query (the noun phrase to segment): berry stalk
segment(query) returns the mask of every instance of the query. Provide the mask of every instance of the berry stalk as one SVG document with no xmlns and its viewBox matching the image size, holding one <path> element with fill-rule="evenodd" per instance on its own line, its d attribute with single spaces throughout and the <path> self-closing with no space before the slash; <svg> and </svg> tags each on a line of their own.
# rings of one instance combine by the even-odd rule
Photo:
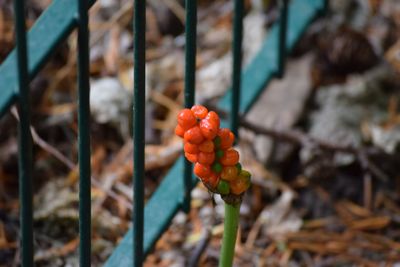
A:
<svg viewBox="0 0 400 267">
<path fill-rule="evenodd" d="M 232 267 L 235 250 L 235 245 L 237 234 L 239 219 L 240 203 L 234 204 L 232 205 L 225 202 L 225 211 L 224 228 L 222 245 L 220 257 L 219 267 Z"/>
<path fill-rule="evenodd" d="M 212 193 L 219 194 L 225 202 L 225 213 L 224 230 L 221 254 L 219 267 L 231 267 L 233 262 L 236 238 L 239 220 L 239 211 L 242 197 L 246 190 L 250 187 L 251 179 L 251 175 L 248 171 L 244 170 L 239 162 L 240 155 L 238 151 L 233 147 L 235 136 L 228 128 L 220 128 L 220 120 L 217 114 L 200 105 L 196 105 L 189 109 L 187 108 L 180 111 L 177 118 L 178 124 L 175 129 L 175 134 L 184 139 L 184 150 L 186 159 L 195 164 L 193 169 L 194 173 Z"/>
</svg>

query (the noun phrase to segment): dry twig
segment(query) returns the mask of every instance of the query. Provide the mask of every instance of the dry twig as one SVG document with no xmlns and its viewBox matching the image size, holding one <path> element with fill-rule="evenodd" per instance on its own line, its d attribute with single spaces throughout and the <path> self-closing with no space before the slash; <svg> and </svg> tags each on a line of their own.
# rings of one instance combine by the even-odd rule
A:
<svg viewBox="0 0 400 267">
<path fill-rule="evenodd" d="M 388 181 L 390 179 L 370 160 L 370 156 L 377 155 L 387 156 L 388 155 L 376 148 L 365 148 L 361 147 L 359 148 L 349 145 L 342 145 L 333 143 L 315 138 L 297 130 L 274 129 L 269 127 L 262 127 L 249 122 L 242 117 L 240 121 L 241 126 L 250 130 L 257 134 L 261 134 L 266 135 L 278 140 L 304 146 L 304 147 L 311 146 L 317 147 L 320 149 L 332 152 L 340 152 L 354 155 L 357 159 L 364 170 L 371 173 L 376 177 L 384 181 Z"/>
</svg>

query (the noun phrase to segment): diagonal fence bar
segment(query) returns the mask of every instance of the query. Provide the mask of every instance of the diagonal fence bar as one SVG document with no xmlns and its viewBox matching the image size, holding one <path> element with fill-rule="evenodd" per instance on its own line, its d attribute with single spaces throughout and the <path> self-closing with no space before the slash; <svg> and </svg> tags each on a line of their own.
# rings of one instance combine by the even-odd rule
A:
<svg viewBox="0 0 400 267">
<path fill-rule="evenodd" d="M 80 267 L 91 267 L 91 176 L 90 147 L 90 116 L 89 97 L 90 93 L 89 74 L 89 41 L 88 18 L 88 7 L 89 5 L 87 0 L 78 0 L 78 60 L 77 58 L 78 65 L 78 147 L 79 169 L 79 241 L 79 257 Z"/>
<path fill-rule="evenodd" d="M 58 45 L 63 42 L 77 25 L 77 16 L 78 12 L 77 1 L 65 0 L 54 0 L 51 5 L 47 8 L 31 28 L 27 35 L 28 71 L 29 80 L 35 76 L 54 52 Z M 18 94 L 18 76 L 16 62 L 17 51 L 14 49 L 0 66 L 0 117 L 6 113 L 13 103 L 17 100 Z M 96 1 L 90 0 L 88 8 Z"/>
<path fill-rule="evenodd" d="M 133 183 L 134 209 L 132 218 L 133 228 L 134 230 L 132 239 L 134 244 L 132 247 L 133 251 L 132 266 L 138 267 L 142 266 L 144 257 L 143 248 L 144 222 L 144 166 L 145 128 L 145 49 L 146 11 L 145 7 L 146 5 L 145 0 L 135 0 L 134 7 L 134 88 L 133 111 L 133 126 L 134 157 L 133 160 L 134 164 Z M 124 265 L 128 266 L 132 265 Z"/>
<path fill-rule="evenodd" d="M 197 14 L 197 5 L 196 1 L 190 0 L 186 0 L 185 5 L 186 9 L 185 30 L 185 79 L 185 107 L 189 108 L 194 105 L 195 99 L 195 82 L 196 60 L 196 54 Z M 185 212 L 190 212 L 190 194 L 192 187 L 192 163 L 185 159 L 184 169 L 183 173 L 183 177 L 184 181 L 183 186 L 184 195 L 183 200 L 182 207 Z"/>
<path fill-rule="evenodd" d="M 18 93 L 19 115 L 20 119 L 18 124 L 19 166 L 19 187 L 20 209 L 20 231 L 21 265 L 24 267 L 29 267 L 33 266 L 33 214 L 32 175 L 32 139 L 30 129 L 30 99 L 29 86 L 28 67 L 26 31 L 25 20 L 25 4 L 24 0 L 14 0 L 16 38 L 16 42 L 18 78 Z"/>
</svg>

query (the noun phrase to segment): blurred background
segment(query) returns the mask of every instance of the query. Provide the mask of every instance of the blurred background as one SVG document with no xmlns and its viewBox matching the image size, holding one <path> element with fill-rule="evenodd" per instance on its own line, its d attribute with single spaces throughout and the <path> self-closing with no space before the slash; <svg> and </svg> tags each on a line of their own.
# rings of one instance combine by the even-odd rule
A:
<svg viewBox="0 0 400 267">
<path fill-rule="evenodd" d="M 236 266 L 400 266 L 400 113 L 400 0 L 330 0 L 327 12 L 312 23 L 287 59 L 285 76 L 281 79 L 274 78 L 244 117 L 238 145 L 244 167 L 252 172 L 253 185 L 244 197 L 235 262 Z M 90 41 L 92 173 L 93 266 L 101 266 L 129 228 L 132 211 L 132 152 L 133 44 L 132 26 L 133 0 L 98 0 L 90 10 Z M 35 262 L 37 266 L 78 266 L 78 210 L 76 44 L 75 32 L 56 50 L 51 59 L 31 83 L 32 119 L 32 133 L 34 141 L 34 202 Z M 177 112 L 183 107 L 184 69 L 184 4 L 182 0 L 148 0 L 146 14 L 146 103 L 145 194 L 148 199 L 180 154 L 183 146 L 174 133 Z M 217 266 L 222 235 L 223 203 L 200 184 L 192 192 L 191 213 L 179 212 L 147 258 L 145 266 Z M 231 52 L 233 0 L 198 0 L 196 101 L 212 109 L 231 84 Z M 13 109 L 0 119 L 0 266 L 19 266 L 18 234 L 19 228 L 17 118 Z M 272 25 L 279 17 L 278 0 L 246 0 L 245 7 L 243 50 L 243 67 L 247 66 L 259 51 Z M 13 48 L 15 42 L 12 1 L 0 0 L 0 65 Z M 27 0 L 27 24 L 29 28 L 52 1 L 48 0 Z"/>
</svg>

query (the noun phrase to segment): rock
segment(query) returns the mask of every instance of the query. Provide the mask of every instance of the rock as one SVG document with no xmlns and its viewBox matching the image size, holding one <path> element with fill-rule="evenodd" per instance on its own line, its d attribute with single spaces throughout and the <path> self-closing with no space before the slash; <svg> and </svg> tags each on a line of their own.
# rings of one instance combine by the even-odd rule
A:
<svg viewBox="0 0 400 267">
<path fill-rule="evenodd" d="M 400 19 L 398 16 L 400 13 L 400 2 L 397 0 L 383 0 L 381 5 L 380 10 L 383 16 L 388 17 L 392 17 L 396 19 L 398 25 L 399 23 L 400 25 Z"/>
<path fill-rule="evenodd" d="M 154 127 L 155 113 L 157 109 L 157 103 L 150 101 L 152 91 L 157 91 L 157 92 L 165 95 L 167 88 L 175 81 L 183 80 L 183 74 L 184 54 L 177 52 L 172 52 L 159 59 L 146 63 L 145 79 L 146 118 L 145 130 L 146 139 L 146 143 L 158 143 L 160 135 L 156 131 Z M 124 71 L 119 72 L 118 78 L 121 83 L 123 88 L 127 90 L 131 95 L 133 94 L 134 78 L 134 70 L 132 66 Z"/>
<path fill-rule="evenodd" d="M 100 7 L 99 11 L 100 15 L 104 17 L 104 19 L 108 19 L 113 16 L 116 12 L 118 12 L 121 7 L 121 1 L 119 0 L 99 0 L 98 2 Z"/>
<path fill-rule="evenodd" d="M 183 79 L 184 63 L 184 57 L 181 53 L 175 52 L 167 55 L 163 57 L 158 60 L 151 61 L 146 63 L 145 77 L 146 89 L 146 102 L 149 98 L 150 90 L 157 90 L 161 93 L 171 81 Z M 133 92 L 134 78 L 134 71 L 133 66 L 119 73 L 119 79 L 125 89 L 126 89 L 130 92 Z"/>
<path fill-rule="evenodd" d="M 106 56 L 105 54 L 109 53 L 110 47 L 117 50 L 117 54 L 119 58 L 123 58 L 128 61 L 132 56 L 131 51 L 131 46 L 133 42 L 133 37 L 132 33 L 127 30 L 115 27 L 110 30 L 110 31 L 105 33 L 103 38 L 92 46 L 96 49 L 92 52 L 91 50 L 91 60 L 95 60 Z M 119 68 L 118 63 L 117 62 L 115 68 Z"/>
<path fill-rule="evenodd" d="M 203 189 L 199 187 L 195 187 L 191 192 L 191 196 L 193 199 L 208 200 L 210 199 L 210 193 Z"/>
<path fill-rule="evenodd" d="M 316 98 L 317 105 L 321 108 L 311 115 L 309 134 L 316 138 L 340 145 L 353 146 L 359 147 L 365 140 L 361 130 L 361 123 L 373 124 L 378 124 L 386 119 L 387 115 L 387 109 L 389 98 L 395 92 L 389 87 L 394 78 L 393 73 L 385 66 L 381 66 L 368 71 L 363 75 L 351 76 L 345 85 L 335 85 L 319 89 Z M 353 156 L 337 153 L 332 162 L 337 165 L 346 165 L 350 163 L 354 160 Z M 300 156 L 303 162 L 309 162 L 312 154 L 310 147 L 306 147 L 301 150 Z"/>
<path fill-rule="evenodd" d="M 78 201 L 78 195 L 74 192 L 72 192 L 70 188 L 66 186 L 64 180 L 60 179 L 52 179 L 47 182 L 38 193 L 35 197 L 34 201 L 35 205 L 34 220 L 37 221 L 45 221 L 50 218 L 62 220 L 68 220 L 66 219 L 74 220 L 78 219 L 76 211 L 72 208 Z"/>
<path fill-rule="evenodd" d="M 266 12 L 272 7 L 270 6 L 276 5 L 276 1 L 270 0 L 251 0 L 251 5 L 253 9 L 259 12 Z"/>
<path fill-rule="evenodd" d="M 393 127 L 385 128 L 387 127 L 382 127 L 378 125 L 371 125 L 370 128 L 371 134 L 371 138 L 374 145 L 381 148 L 386 152 L 390 154 L 392 154 L 400 151 L 400 125 L 397 125 Z"/>
<path fill-rule="evenodd" d="M 108 123 L 119 129 L 122 135 L 126 137 L 129 136 L 129 129 L 130 121 L 129 121 L 132 102 L 132 93 L 124 89 L 121 83 L 117 78 L 109 77 L 91 81 L 90 108 L 93 119 L 98 123 L 103 124 Z"/>
<path fill-rule="evenodd" d="M 280 80 L 273 80 L 262 94 L 246 116 L 249 121 L 261 125 L 277 128 L 286 129 L 290 128 L 296 124 L 300 118 L 305 105 L 311 93 L 311 83 L 309 73 L 313 57 L 310 53 L 298 59 L 288 62 L 285 76 Z M 254 138 L 254 147 L 258 159 L 262 162 L 266 163 L 273 155 L 274 145 L 271 139 L 265 136 L 259 135 Z M 276 154 L 280 159 L 285 156 Z"/>
<path fill-rule="evenodd" d="M 214 98 L 223 94 L 229 86 L 231 79 L 231 73 L 232 71 L 230 67 L 232 63 L 232 56 L 228 54 L 217 60 L 203 68 L 198 71 L 197 78 L 197 82 L 196 99 L 201 103 L 208 99 Z"/>
<path fill-rule="evenodd" d="M 188 218 L 187 214 L 181 211 L 179 212 L 175 215 L 175 216 L 173 220 L 173 223 L 180 226 L 184 225 L 187 221 L 187 216 Z"/>
<path fill-rule="evenodd" d="M 217 217 L 218 218 L 224 218 L 225 209 L 224 207 L 225 203 L 219 194 L 215 194 L 214 197 L 215 204 L 214 208 L 215 210 L 215 214 Z"/>
<path fill-rule="evenodd" d="M 197 82 L 196 99 L 200 102 L 220 96 L 227 90 L 231 83 L 232 65 L 232 60 L 231 49 L 226 54 L 209 64 L 199 70 L 197 76 Z M 243 25 L 244 29 L 244 36 L 243 40 L 247 40 L 243 44 L 243 66 L 247 65 L 259 50 L 264 40 L 266 33 L 264 26 L 264 18 L 261 14 L 254 12 L 247 15 L 244 19 Z"/>
<path fill-rule="evenodd" d="M 265 24 L 265 17 L 261 14 L 256 12 L 252 12 L 247 15 L 244 19 L 243 26 L 244 33 L 243 40 L 247 40 L 242 42 L 243 50 L 243 65 L 246 66 L 250 62 L 260 49 L 266 37 L 267 32 L 264 26 Z"/>
<path fill-rule="evenodd" d="M 360 30 L 364 27 L 368 20 L 370 16 L 370 12 L 369 1 L 359 0 L 329 0 L 329 9 L 333 15 L 334 21 L 340 24 L 347 24 L 351 26 Z"/>
<path fill-rule="evenodd" d="M 158 90 L 159 92 L 163 92 L 166 86 L 169 83 L 175 80 L 183 79 L 184 63 L 184 58 L 183 54 L 179 53 L 170 53 L 159 60 L 151 62 L 146 65 L 146 83 L 148 88 Z"/>
<path fill-rule="evenodd" d="M 260 215 L 259 219 L 262 225 L 262 229 L 265 234 L 275 240 L 279 240 L 289 233 L 297 232 L 300 228 L 302 226 L 303 222 L 299 215 L 292 209 L 292 201 L 294 200 L 295 196 L 294 192 L 287 190 L 282 193 L 282 194 L 273 204 L 264 208 Z"/>
</svg>

